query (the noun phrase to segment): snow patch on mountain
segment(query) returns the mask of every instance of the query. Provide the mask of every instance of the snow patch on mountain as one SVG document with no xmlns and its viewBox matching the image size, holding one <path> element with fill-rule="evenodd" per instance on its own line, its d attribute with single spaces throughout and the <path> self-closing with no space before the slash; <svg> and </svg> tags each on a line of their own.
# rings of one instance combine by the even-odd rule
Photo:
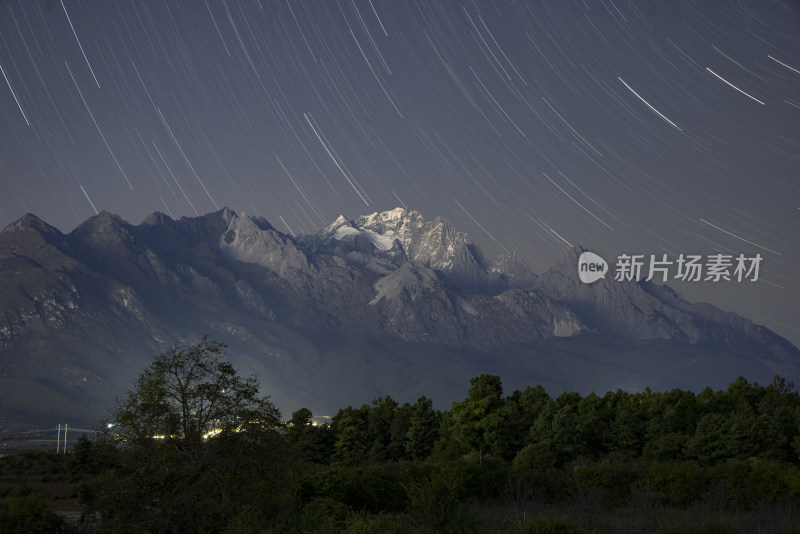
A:
<svg viewBox="0 0 800 534">
<path fill-rule="evenodd" d="M 358 235 L 362 232 L 351 226 L 342 226 L 337 229 L 333 235 L 333 238 L 337 240 L 342 240 L 349 236 L 354 235 Z"/>
<path fill-rule="evenodd" d="M 333 235 L 333 238 L 337 240 L 343 240 L 350 236 L 363 235 L 378 249 L 382 251 L 388 251 L 392 249 L 396 239 L 393 233 L 389 232 L 385 234 L 380 234 L 370 230 L 360 230 L 351 226 L 342 226 L 337 229 Z"/>
</svg>

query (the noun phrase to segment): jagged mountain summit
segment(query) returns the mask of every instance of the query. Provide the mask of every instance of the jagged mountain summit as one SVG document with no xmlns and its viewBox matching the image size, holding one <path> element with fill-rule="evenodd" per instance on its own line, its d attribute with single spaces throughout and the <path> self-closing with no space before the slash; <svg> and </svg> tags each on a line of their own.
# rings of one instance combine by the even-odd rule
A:
<svg viewBox="0 0 800 534">
<path fill-rule="evenodd" d="M 397 208 L 390 211 L 363 216 L 351 221 L 341 215 L 330 225 L 314 236 L 300 241 L 311 246 L 311 250 L 339 254 L 353 261 L 359 261 L 359 254 L 366 258 L 383 258 L 398 266 L 406 262 L 412 262 L 441 273 L 447 278 L 450 285 L 473 292 L 497 292 L 510 286 L 518 287 L 531 285 L 536 276 L 522 264 L 516 255 L 510 258 L 500 257 L 488 260 L 467 234 L 460 231 L 440 217 L 428 222 L 416 211 Z"/>
<path fill-rule="evenodd" d="M 581 249 L 569 250 L 561 263 L 537 277 L 519 256 L 488 258 L 469 236 L 439 217 L 428 221 L 418 212 L 398 208 L 349 220 L 341 217 L 314 235 L 294 236 L 281 233 L 266 220 L 225 209 L 199 217 L 176 220 L 155 212 L 136 227 L 104 211 L 66 235 L 30 214 L 0 230 L 0 426 L 52 417 L 89 421 L 99 416 L 150 359 L 170 344 L 193 341 L 204 334 L 229 344 L 231 359 L 242 372 L 257 374 L 265 390 L 286 412 L 305 406 L 320 413 L 388 394 L 405 401 L 424 393 L 443 403 L 462 397 L 470 377 L 483 372 L 499 373 L 510 386 L 541 383 L 553 389 L 590 390 L 695 387 L 728 383 L 738 375 L 766 382 L 775 374 L 795 377 L 800 369 L 800 352 L 786 340 L 748 320 L 705 304 L 689 304 L 668 287 L 647 283 L 602 281 L 589 285 L 579 282 L 575 268 Z"/>
</svg>

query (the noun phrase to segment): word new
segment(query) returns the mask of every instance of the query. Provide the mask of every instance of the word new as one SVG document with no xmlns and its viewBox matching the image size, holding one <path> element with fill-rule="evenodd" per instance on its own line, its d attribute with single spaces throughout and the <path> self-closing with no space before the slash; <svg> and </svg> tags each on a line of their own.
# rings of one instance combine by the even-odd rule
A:
<svg viewBox="0 0 800 534">
<path fill-rule="evenodd" d="M 596 254 L 586 251 L 581 254 L 578 267 L 579 277 L 583 283 L 591 283 L 605 277 L 605 275 L 608 269 L 608 264 L 603 258 Z"/>
</svg>

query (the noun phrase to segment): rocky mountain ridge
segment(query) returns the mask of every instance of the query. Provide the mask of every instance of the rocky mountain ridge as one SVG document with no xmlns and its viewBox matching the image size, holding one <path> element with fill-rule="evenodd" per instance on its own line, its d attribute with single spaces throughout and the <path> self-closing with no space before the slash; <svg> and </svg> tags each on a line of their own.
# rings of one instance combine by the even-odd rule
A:
<svg viewBox="0 0 800 534">
<path fill-rule="evenodd" d="M 67 235 L 29 214 L 0 231 L 0 387 L 0 415 L 18 419 L 55 409 L 95 415 L 115 395 L 120 395 L 141 367 L 167 345 L 209 335 L 230 344 L 232 358 L 244 372 L 255 372 L 283 406 L 337 407 L 357 392 L 383 394 L 438 388 L 445 400 L 455 375 L 480 370 L 510 373 L 529 383 L 545 380 L 566 387 L 604 389 L 574 365 L 605 370 L 608 384 L 682 385 L 687 371 L 698 370 L 697 384 L 719 368 L 723 384 L 731 372 L 763 380 L 774 374 L 789 376 L 800 371 L 800 354 L 795 347 L 766 328 L 706 304 L 690 304 L 665 285 L 604 280 L 587 286 L 578 281 L 576 267 L 581 248 L 568 251 L 561 263 L 536 277 L 517 255 L 489 259 L 467 235 L 440 218 L 426 220 L 420 213 L 399 208 L 350 220 L 341 217 L 316 234 L 296 237 L 279 232 L 266 220 L 225 209 L 204 216 L 175 220 L 156 212 L 135 227 L 106 211 L 90 218 Z M 641 362 L 615 362 L 621 354 L 635 354 L 647 350 Z M 663 353 L 674 359 L 674 371 L 656 356 Z M 34 389 L 40 398 L 27 398 Z"/>
</svg>

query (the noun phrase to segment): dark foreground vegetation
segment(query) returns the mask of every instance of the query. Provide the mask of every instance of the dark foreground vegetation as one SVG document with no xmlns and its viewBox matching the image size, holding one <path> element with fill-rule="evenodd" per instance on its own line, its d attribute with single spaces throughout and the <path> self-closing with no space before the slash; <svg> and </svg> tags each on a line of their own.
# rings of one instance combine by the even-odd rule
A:
<svg viewBox="0 0 800 534">
<path fill-rule="evenodd" d="M 472 379 L 468 397 L 441 413 L 423 396 L 413 404 L 400 404 L 388 397 L 340 410 L 329 425 L 313 425 L 310 411 L 300 408 L 285 424 L 269 399 L 259 396 L 256 380 L 239 378 L 223 357 L 221 345 L 204 339 L 193 346 L 171 349 L 154 360 L 110 416 L 111 427 L 98 439 L 81 439 L 66 456 L 34 451 L 0 458 L 0 532 L 184 532 L 449 533 L 490 532 L 527 533 L 800 533 L 800 395 L 780 377 L 766 387 L 739 378 L 724 391 L 610 392 L 602 396 L 565 393 L 553 399 L 539 386 L 505 395 L 499 377 L 486 374 Z M 79 520 L 64 520 L 72 504 L 83 513 Z"/>
</svg>

